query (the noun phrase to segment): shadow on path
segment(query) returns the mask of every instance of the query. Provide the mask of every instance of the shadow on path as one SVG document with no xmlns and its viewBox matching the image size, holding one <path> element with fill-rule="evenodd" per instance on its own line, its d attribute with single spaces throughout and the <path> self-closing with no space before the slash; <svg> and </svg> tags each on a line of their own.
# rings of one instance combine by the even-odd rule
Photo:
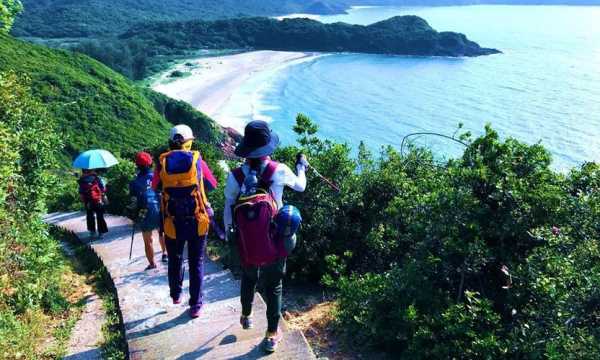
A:
<svg viewBox="0 0 600 360">
<path fill-rule="evenodd" d="M 166 322 L 158 324 L 151 328 L 135 332 L 128 333 L 128 339 L 134 339 L 157 334 L 161 332 L 169 330 L 181 325 L 183 325 L 193 320 L 190 317 L 187 311 L 183 311 L 180 315 Z M 131 328 L 128 323 L 124 325 L 128 328 Z M 153 315 L 156 316 L 157 314 Z"/>
</svg>

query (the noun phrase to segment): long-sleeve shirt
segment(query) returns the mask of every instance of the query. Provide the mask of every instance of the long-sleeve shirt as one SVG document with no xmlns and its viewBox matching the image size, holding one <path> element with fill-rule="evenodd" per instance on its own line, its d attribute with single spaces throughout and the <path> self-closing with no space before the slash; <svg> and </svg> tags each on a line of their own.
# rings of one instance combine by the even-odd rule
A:
<svg viewBox="0 0 600 360">
<path fill-rule="evenodd" d="M 297 167 L 297 176 L 286 164 L 278 164 L 271 180 L 272 181 L 271 190 L 279 208 L 283 207 L 283 194 L 285 185 L 296 191 L 303 192 L 306 188 L 306 177 L 304 167 L 300 166 Z M 232 172 L 228 176 L 225 189 L 224 223 L 226 232 L 232 227 L 233 219 L 232 208 L 241 192 L 246 189 L 240 187 Z M 249 176 L 250 168 L 248 164 L 243 164 L 242 169 L 245 176 Z M 266 160 L 262 165 L 261 171 L 265 169 Z"/>
</svg>

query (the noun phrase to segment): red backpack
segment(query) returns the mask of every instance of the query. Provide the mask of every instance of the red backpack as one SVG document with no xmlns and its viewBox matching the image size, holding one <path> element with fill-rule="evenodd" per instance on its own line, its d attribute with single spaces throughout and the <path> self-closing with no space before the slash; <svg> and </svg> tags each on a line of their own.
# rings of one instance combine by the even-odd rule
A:
<svg viewBox="0 0 600 360">
<path fill-rule="evenodd" d="M 88 175 L 79 179 L 80 194 L 82 194 L 86 202 L 95 205 L 99 205 L 103 203 L 103 193 L 102 189 L 100 185 L 100 180 L 98 176 L 94 175 Z"/>
<path fill-rule="evenodd" d="M 277 203 L 271 191 L 272 179 L 278 164 L 270 161 L 260 176 L 255 194 L 240 194 L 233 208 L 233 216 L 239 237 L 238 246 L 242 265 L 263 266 L 271 263 L 286 255 L 282 243 L 275 238 L 274 220 L 278 211 Z M 246 179 L 241 167 L 233 170 L 233 175 L 241 189 Z"/>
</svg>

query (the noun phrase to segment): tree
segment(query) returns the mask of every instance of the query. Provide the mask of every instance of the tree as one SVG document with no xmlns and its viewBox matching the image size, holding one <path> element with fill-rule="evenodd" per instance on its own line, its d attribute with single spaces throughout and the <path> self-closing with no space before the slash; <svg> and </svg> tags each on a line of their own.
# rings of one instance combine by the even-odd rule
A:
<svg viewBox="0 0 600 360">
<path fill-rule="evenodd" d="M 20 0 L 0 0 L 0 32 L 3 32 L 7 33 L 11 29 L 14 22 L 15 17 L 24 9 Z"/>
</svg>

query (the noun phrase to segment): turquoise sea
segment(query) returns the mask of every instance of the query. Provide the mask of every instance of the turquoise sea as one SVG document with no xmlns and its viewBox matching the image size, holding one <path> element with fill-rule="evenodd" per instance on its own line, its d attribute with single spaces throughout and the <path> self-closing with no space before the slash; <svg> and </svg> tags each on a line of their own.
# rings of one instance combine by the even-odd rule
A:
<svg viewBox="0 0 600 360">
<path fill-rule="evenodd" d="M 488 122 L 504 137 L 510 136 L 529 143 L 540 142 L 554 154 L 554 167 L 564 170 L 587 161 L 600 161 L 600 7 L 538 6 L 458 6 L 416 8 L 396 7 L 357 7 L 347 15 L 319 17 L 324 22 L 342 21 L 359 24 L 368 24 L 397 15 L 413 14 L 425 18 L 436 30 L 462 32 L 482 46 L 500 49 L 504 54 L 474 58 L 411 57 L 356 54 L 333 54 L 298 63 L 259 75 L 248 81 L 234 96 L 224 112 L 245 121 L 256 118 L 269 120 L 285 142 L 292 143 L 295 138 L 291 130 L 296 113 L 303 112 L 319 123 L 321 136 L 356 145 L 362 140 L 376 152 L 383 145 L 399 146 L 403 137 L 411 132 L 432 131 L 452 135 L 460 122 L 465 129 L 479 135 Z M 462 153 L 459 144 L 426 136 L 417 140 L 419 144 L 431 147 L 439 156 L 450 157 Z"/>
</svg>

